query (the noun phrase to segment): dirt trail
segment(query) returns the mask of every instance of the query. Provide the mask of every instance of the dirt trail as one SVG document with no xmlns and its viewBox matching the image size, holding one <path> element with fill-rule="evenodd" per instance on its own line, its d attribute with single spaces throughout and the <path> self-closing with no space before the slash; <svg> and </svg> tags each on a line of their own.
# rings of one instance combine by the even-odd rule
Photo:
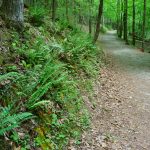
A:
<svg viewBox="0 0 150 150">
<path fill-rule="evenodd" d="M 111 31 L 104 35 L 100 37 L 100 44 L 105 52 L 107 59 L 109 59 L 110 63 L 109 67 L 104 67 L 101 71 L 100 79 L 96 81 L 93 99 L 91 102 L 88 97 L 84 96 L 85 103 L 92 114 L 92 124 L 91 129 L 83 134 L 81 143 L 80 147 L 71 149 L 86 150 L 150 150 L 150 54 L 146 53 L 143 53 L 132 47 L 124 44 L 124 42 L 118 39 L 114 31 Z"/>
</svg>

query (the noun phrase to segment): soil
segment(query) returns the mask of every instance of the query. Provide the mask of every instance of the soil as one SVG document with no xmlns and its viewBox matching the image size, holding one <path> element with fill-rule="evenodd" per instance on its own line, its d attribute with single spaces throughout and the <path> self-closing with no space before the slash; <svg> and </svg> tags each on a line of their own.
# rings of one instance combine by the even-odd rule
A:
<svg viewBox="0 0 150 150">
<path fill-rule="evenodd" d="M 70 147 L 71 150 L 150 150 L 150 53 L 144 53 L 137 49 L 131 46 L 127 45 L 122 41 L 117 38 L 115 31 L 110 31 L 106 34 L 101 36 L 99 42 L 105 53 L 106 59 L 109 63 L 109 65 L 102 68 L 100 72 L 100 75 L 95 84 L 94 89 L 93 100 L 90 100 L 85 94 L 84 100 L 87 107 L 91 113 L 92 120 L 90 129 L 83 134 L 82 137 L 80 146 L 76 147 Z"/>
</svg>

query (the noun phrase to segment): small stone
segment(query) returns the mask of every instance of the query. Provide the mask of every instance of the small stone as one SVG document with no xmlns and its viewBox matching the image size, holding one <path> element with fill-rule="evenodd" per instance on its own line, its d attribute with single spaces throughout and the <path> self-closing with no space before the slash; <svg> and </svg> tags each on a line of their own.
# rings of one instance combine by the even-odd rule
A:
<svg viewBox="0 0 150 150">
<path fill-rule="evenodd" d="M 105 148 L 107 147 L 106 143 L 102 142 L 101 145 L 104 149 Z"/>
</svg>

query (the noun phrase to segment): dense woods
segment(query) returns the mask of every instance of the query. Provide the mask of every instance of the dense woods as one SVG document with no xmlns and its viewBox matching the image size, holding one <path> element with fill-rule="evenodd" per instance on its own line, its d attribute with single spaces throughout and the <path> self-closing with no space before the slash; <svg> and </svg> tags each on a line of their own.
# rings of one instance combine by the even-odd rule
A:
<svg viewBox="0 0 150 150">
<path fill-rule="evenodd" d="M 115 17 L 111 17 L 113 18 L 113 22 L 117 22 L 117 26 L 118 34 L 119 37 L 124 39 L 125 40 L 127 44 L 132 43 L 133 45 L 137 44 L 141 49 L 143 52 L 144 50 L 144 45 L 145 43 L 147 50 L 149 46 L 149 25 L 148 27 L 149 21 L 148 17 L 149 13 L 149 9 L 150 9 L 148 5 L 149 1 L 145 1 L 125 0 L 118 0 L 117 3 L 118 4 L 112 4 L 114 9 L 115 5 L 117 5 L 117 12 L 116 10 L 117 17 L 117 21 L 115 21 Z"/>
<path fill-rule="evenodd" d="M 34 0 L 0 0 L 0 7 L 0 69 L 1 73 L 0 80 L 0 90 L 1 94 L 0 99 L 0 149 L 13 149 L 28 150 L 37 149 L 48 150 L 52 149 L 56 150 L 67 149 L 71 139 L 75 145 L 80 144 L 80 138 L 83 131 L 89 127 L 90 121 L 90 116 L 86 108 L 82 97 L 83 93 L 91 94 L 93 80 L 98 74 L 99 69 L 102 63 L 102 51 L 96 47 L 96 43 L 101 35 L 110 30 L 117 30 L 118 37 L 123 39 L 125 43 L 135 45 L 143 51 L 149 51 L 150 31 L 149 23 L 150 9 L 150 0 L 88 0 Z"/>
</svg>

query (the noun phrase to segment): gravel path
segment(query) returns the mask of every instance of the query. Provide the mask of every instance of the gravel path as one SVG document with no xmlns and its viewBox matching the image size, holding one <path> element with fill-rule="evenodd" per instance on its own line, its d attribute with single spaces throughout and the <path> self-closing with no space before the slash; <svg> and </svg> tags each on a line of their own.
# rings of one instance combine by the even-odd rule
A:
<svg viewBox="0 0 150 150">
<path fill-rule="evenodd" d="M 94 91 L 93 100 L 89 100 L 88 96 L 84 96 L 85 103 L 91 113 L 92 120 L 92 124 L 90 130 L 85 132 L 82 137 L 81 144 L 78 148 L 69 148 L 72 150 L 150 150 L 150 54 L 141 52 L 131 46 L 125 45 L 123 41 L 117 39 L 116 35 L 114 31 L 111 31 L 106 34 L 101 36 L 100 40 L 100 44 L 105 52 L 106 58 L 110 62 L 109 66 L 102 68 L 99 79 L 95 83 Z"/>
</svg>

